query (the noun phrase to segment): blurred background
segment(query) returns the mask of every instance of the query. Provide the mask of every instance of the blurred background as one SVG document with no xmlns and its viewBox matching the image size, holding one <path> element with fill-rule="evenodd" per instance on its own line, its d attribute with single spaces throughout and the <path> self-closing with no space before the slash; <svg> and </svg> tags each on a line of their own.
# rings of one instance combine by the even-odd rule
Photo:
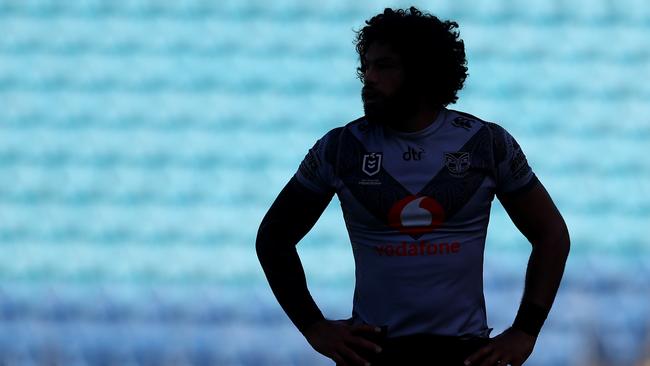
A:
<svg viewBox="0 0 650 366">
<path fill-rule="evenodd" d="M 470 74 L 457 104 L 448 106 L 500 124 L 515 136 L 567 222 L 573 245 L 560 292 L 527 365 L 649 365 L 650 361 L 650 77 L 650 4 L 645 0 L 471 0 L 405 1 L 197 0 L 0 0 L 0 365 L 334 365 L 332 361 L 313 350 L 283 312 L 269 288 L 255 253 L 255 236 L 262 217 L 314 142 L 329 130 L 363 115 L 352 33 L 385 7 L 415 7 L 445 19 L 457 20 L 466 47 Z M 337 196 L 298 248 L 312 294 L 327 318 L 339 319 L 351 316 L 355 266 Z M 521 297 L 530 246 L 495 199 L 486 243 L 485 288 L 489 323 L 495 336 L 512 323 Z"/>
</svg>

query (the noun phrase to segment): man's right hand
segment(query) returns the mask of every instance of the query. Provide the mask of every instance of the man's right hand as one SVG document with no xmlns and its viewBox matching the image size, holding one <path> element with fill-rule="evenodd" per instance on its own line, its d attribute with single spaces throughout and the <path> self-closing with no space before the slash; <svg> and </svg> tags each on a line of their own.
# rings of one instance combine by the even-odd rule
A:
<svg viewBox="0 0 650 366">
<path fill-rule="evenodd" d="M 325 356 L 335 361 L 338 366 L 351 366 L 353 365 L 364 366 L 369 364 L 367 360 L 360 356 L 355 350 L 360 348 L 367 349 L 373 353 L 377 353 L 381 351 L 380 346 L 363 337 L 363 334 L 370 335 L 378 335 L 381 331 L 377 331 L 378 327 L 367 324 L 352 325 L 345 320 L 335 320 L 323 319 L 309 327 L 304 334 L 307 340 L 314 349 Z"/>
</svg>

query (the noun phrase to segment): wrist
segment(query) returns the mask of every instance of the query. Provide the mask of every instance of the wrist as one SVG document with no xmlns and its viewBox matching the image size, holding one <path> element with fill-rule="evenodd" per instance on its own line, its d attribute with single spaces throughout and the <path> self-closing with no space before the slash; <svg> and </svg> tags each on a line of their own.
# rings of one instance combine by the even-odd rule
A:
<svg viewBox="0 0 650 366">
<path fill-rule="evenodd" d="M 524 300 L 520 306 L 516 317 L 512 325 L 512 328 L 522 331 L 525 333 L 534 337 L 538 336 L 550 310 L 531 302 Z"/>
<path fill-rule="evenodd" d="M 320 323 L 327 319 L 324 316 L 320 317 L 312 318 L 310 321 L 303 324 L 299 327 L 299 331 L 305 336 L 313 330 Z"/>
</svg>

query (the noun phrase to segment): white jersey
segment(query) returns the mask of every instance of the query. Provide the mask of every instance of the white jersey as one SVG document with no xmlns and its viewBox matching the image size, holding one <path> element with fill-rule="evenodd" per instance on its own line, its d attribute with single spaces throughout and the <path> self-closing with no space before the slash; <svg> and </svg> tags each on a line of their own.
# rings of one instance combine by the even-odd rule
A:
<svg viewBox="0 0 650 366">
<path fill-rule="evenodd" d="M 495 195 L 504 195 L 531 188 L 538 181 L 516 140 L 501 126 L 459 111 L 443 108 L 433 123 L 419 131 L 407 133 L 393 130 L 386 126 L 370 123 L 363 117 L 328 132 L 309 150 L 295 175 L 298 181 L 314 192 L 338 195 L 354 253 L 356 279 L 352 316 L 354 324 L 365 323 L 388 326 L 388 337 L 421 333 L 466 337 L 489 337 L 483 287 L 483 257 L 491 203 Z"/>
</svg>

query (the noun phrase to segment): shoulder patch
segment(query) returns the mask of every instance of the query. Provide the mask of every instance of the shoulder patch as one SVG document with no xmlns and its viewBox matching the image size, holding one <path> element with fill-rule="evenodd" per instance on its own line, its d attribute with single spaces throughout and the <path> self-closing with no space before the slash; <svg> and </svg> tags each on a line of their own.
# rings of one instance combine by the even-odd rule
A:
<svg viewBox="0 0 650 366">
<path fill-rule="evenodd" d="M 320 164 L 320 160 L 319 160 L 317 152 L 312 149 L 310 149 L 305 156 L 303 160 L 299 166 L 299 170 L 302 175 L 303 176 L 311 180 L 317 180 L 317 172 L 319 168 Z"/>
</svg>

